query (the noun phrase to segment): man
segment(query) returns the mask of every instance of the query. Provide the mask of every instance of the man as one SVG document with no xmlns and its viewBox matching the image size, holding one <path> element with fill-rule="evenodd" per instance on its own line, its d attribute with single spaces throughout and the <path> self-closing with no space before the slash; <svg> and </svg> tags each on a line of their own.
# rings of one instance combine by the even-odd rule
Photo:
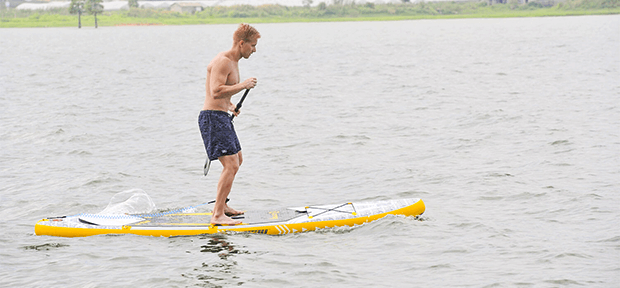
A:
<svg viewBox="0 0 620 288">
<path fill-rule="evenodd" d="M 240 83 L 240 77 L 238 63 L 241 58 L 248 59 L 252 53 L 256 52 L 256 47 L 260 34 L 255 28 L 247 24 L 240 24 L 233 36 L 233 45 L 231 49 L 217 55 L 210 63 L 207 68 L 206 85 L 206 96 L 203 108 L 199 116 L 199 124 L 208 158 L 207 162 L 215 160 L 219 160 L 224 166 L 218 182 L 216 199 L 211 220 L 211 224 L 226 225 L 234 225 L 242 223 L 227 216 L 244 214 L 228 206 L 226 202 L 231 189 L 234 178 L 243 160 L 241 149 L 231 118 L 229 111 L 235 116 L 239 115 L 240 111 L 235 111 L 235 106 L 231 101 L 231 97 L 241 91 L 254 88 L 257 82 L 257 78 L 249 78 Z"/>
</svg>

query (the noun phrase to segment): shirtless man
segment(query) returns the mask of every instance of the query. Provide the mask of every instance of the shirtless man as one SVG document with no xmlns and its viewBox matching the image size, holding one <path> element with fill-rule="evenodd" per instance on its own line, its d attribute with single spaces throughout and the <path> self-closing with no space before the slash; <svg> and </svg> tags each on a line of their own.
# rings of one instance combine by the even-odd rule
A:
<svg viewBox="0 0 620 288">
<path fill-rule="evenodd" d="M 218 182 L 216 199 L 211 220 L 211 224 L 222 224 L 233 225 L 242 223 L 227 216 L 239 215 L 244 213 L 233 209 L 227 205 L 226 200 L 231 190 L 234 178 L 243 160 L 241 149 L 229 112 L 236 116 L 241 112 L 235 111 L 236 106 L 231 102 L 231 97 L 241 91 L 254 88 L 257 82 L 257 78 L 249 78 L 240 83 L 238 62 L 242 58 L 248 59 L 252 53 L 256 52 L 256 47 L 260 34 L 255 28 L 247 24 L 240 24 L 233 36 L 233 45 L 231 49 L 217 55 L 210 63 L 207 68 L 206 85 L 206 96 L 203 108 L 199 117 L 199 124 L 209 161 L 218 160 L 222 163 L 223 169 Z"/>
</svg>

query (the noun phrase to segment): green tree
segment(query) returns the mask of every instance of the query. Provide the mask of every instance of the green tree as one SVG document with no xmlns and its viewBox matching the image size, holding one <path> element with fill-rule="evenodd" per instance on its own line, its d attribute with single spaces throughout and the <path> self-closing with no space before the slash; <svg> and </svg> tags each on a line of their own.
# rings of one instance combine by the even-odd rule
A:
<svg viewBox="0 0 620 288">
<path fill-rule="evenodd" d="M 95 28 L 98 28 L 97 18 L 97 14 L 102 12 L 103 10 L 103 5 L 101 4 L 104 0 L 86 0 L 84 7 L 86 12 L 92 15 L 94 15 L 95 19 Z"/>
<path fill-rule="evenodd" d="M 81 28 L 81 17 L 82 13 L 84 10 L 84 0 L 72 0 L 69 7 L 69 13 L 72 14 L 78 14 L 78 28 Z"/>
<path fill-rule="evenodd" d="M 138 1 L 136 0 L 128 0 L 128 6 L 131 8 L 138 8 L 139 6 Z"/>
</svg>

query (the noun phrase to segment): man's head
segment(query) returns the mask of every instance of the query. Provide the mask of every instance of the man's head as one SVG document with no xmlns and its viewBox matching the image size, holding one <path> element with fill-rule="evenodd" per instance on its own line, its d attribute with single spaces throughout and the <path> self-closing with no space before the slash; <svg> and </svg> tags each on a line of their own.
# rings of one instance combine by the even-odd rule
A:
<svg viewBox="0 0 620 288">
<path fill-rule="evenodd" d="M 240 45 L 240 51 L 242 57 L 247 59 L 252 53 L 256 52 L 256 47 L 258 40 L 261 36 L 259 32 L 253 27 L 246 23 L 242 23 L 234 33 L 233 36 L 234 45 Z"/>
</svg>

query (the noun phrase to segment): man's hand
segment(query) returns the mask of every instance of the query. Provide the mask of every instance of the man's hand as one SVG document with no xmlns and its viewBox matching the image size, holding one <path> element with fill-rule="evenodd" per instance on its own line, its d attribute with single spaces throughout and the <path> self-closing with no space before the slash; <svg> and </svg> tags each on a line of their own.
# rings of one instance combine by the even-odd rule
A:
<svg viewBox="0 0 620 288">
<path fill-rule="evenodd" d="M 242 84 L 245 90 L 246 89 L 251 89 L 255 87 L 257 83 L 257 79 L 255 78 L 247 78 Z"/>
<path fill-rule="evenodd" d="M 235 105 L 231 102 L 229 106 L 229 112 L 230 110 L 232 114 L 236 117 L 240 114 L 240 109 L 239 111 L 235 111 L 236 109 L 236 105 Z"/>
</svg>

